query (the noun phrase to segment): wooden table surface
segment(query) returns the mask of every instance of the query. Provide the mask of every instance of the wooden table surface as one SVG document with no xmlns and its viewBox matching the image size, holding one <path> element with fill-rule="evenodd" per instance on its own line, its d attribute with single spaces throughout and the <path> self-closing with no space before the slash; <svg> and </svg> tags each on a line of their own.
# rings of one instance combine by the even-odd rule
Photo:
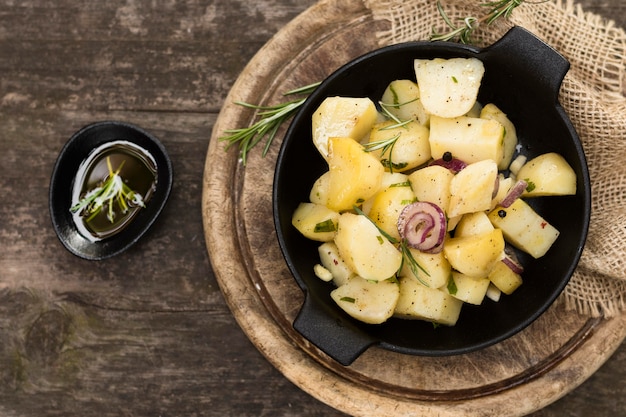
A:
<svg viewBox="0 0 626 417">
<path fill-rule="evenodd" d="M 101 1 L 37 0 L 21 1 L 1 0 L 0 13 L 0 416 L 334 416 L 343 415 L 295 387 L 258 352 L 235 322 L 213 275 L 204 243 L 201 208 L 202 176 L 211 130 L 228 90 L 249 60 L 270 37 L 316 1 L 312 0 L 191 0 L 165 1 L 125 0 Z M 48 210 L 49 178 L 58 153 L 72 133 L 88 123 L 106 119 L 123 120 L 141 126 L 161 139 L 173 160 L 175 183 L 167 208 L 147 236 L 127 252 L 102 262 L 81 260 L 63 249 L 52 228 Z M 626 343 L 602 367 L 577 389 L 532 416 L 626 416 Z M 626 5 L 623 0 L 581 1 L 585 10 L 613 19 L 618 26 L 626 27 Z"/>
</svg>

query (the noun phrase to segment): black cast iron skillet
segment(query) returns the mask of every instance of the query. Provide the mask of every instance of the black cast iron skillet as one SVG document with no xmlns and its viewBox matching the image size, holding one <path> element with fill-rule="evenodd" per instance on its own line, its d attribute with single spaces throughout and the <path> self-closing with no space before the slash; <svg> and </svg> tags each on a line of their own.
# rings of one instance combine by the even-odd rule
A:
<svg viewBox="0 0 626 417">
<path fill-rule="evenodd" d="M 493 45 L 484 49 L 448 42 L 417 42 L 394 45 L 371 52 L 347 64 L 328 77 L 307 100 L 289 127 L 278 157 L 273 188 L 274 219 L 280 246 L 288 266 L 305 295 L 305 301 L 294 323 L 295 329 L 325 353 L 343 365 L 348 365 L 370 346 L 376 344 L 386 349 L 407 354 L 436 356 L 462 354 L 487 347 L 514 335 L 529 325 L 551 305 L 567 284 L 579 260 L 587 234 L 590 212 L 590 190 L 589 175 L 581 143 L 573 126 L 558 101 L 558 92 L 570 64 L 559 53 L 524 29 L 515 27 Z M 376 104 L 390 80 L 409 78 L 415 80 L 413 59 L 435 58 L 476 57 L 484 63 L 485 73 L 478 100 L 484 104 L 493 102 L 507 114 L 516 127 L 523 153 L 529 157 L 552 151 L 561 153 L 577 174 L 577 195 L 564 197 L 540 197 L 528 202 L 562 233 L 545 257 L 535 260 L 522 253 L 518 254 L 525 269 L 523 276 L 524 284 L 510 296 L 503 296 L 498 303 L 487 300 L 480 306 L 465 305 L 455 327 L 435 326 L 427 322 L 392 319 L 380 325 L 369 325 L 353 319 L 343 312 L 329 297 L 334 284 L 323 282 L 313 274 L 313 266 L 319 262 L 317 251 L 318 243 L 304 238 L 291 224 L 292 213 L 300 202 L 307 201 L 312 184 L 329 167 L 311 142 L 311 114 L 327 96 L 370 97 Z"/>
</svg>

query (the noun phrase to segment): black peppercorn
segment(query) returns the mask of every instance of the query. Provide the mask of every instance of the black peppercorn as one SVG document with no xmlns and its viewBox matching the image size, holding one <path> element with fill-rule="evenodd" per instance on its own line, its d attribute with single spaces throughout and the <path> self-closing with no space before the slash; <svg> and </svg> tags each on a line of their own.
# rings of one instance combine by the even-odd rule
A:
<svg viewBox="0 0 626 417">
<path fill-rule="evenodd" d="M 442 158 L 445 162 L 449 162 L 453 160 L 451 152 L 447 151 L 443 154 Z"/>
<path fill-rule="evenodd" d="M 502 209 L 497 212 L 499 213 L 497 213 L 500 218 L 502 218 L 506 217 L 507 213 L 505 210 Z"/>
</svg>

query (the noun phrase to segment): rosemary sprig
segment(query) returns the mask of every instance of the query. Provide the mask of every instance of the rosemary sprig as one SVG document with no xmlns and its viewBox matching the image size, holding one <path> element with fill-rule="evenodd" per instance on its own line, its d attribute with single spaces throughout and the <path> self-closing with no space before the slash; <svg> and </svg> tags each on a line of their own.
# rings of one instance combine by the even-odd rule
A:
<svg viewBox="0 0 626 417">
<path fill-rule="evenodd" d="M 508 19 L 516 8 L 525 2 L 530 3 L 528 0 L 495 0 L 479 4 L 487 9 L 486 13 L 480 17 L 469 16 L 464 18 L 459 25 L 454 24 L 445 11 L 440 1 L 437 1 L 437 10 L 446 24 L 451 30 L 444 33 L 438 33 L 433 30 L 430 40 L 437 41 L 452 41 L 457 40 L 462 43 L 467 44 L 473 43 L 472 38 L 473 32 L 479 27 L 482 22 L 488 25 L 503 17 Z M 543 0 L 532 3 L 540 3 L 548 0 Z"/>
<path fill-rule="evenodd" d="M 382 229 L 356 205 L 352 207 L 358 215 L 364 216 L 376 227 L 383 237 L 393 244 L 397 245 L 402 254 L 402 263 L 397 272 L 401 271 L 406 261 L 413 274 L 418 280 L 422 284 L 428 287 L 430 285 L 419 276 L 423 273 L 427 276 L 430 276 L 428 272 L 421 266 L 413 256 L 405 240 L 403 239 L 399 240 L 390 235 Z"/>
<path fill-rule="evenodd" d="M 377 141 L 366 143 L 364 146 L 366 152 L 373 152 L 381 149 L 383 155 L 388 151 L 390 151 L 390 155 L 393 147 L 402 134 L 398 133 L 395 135 L 387 139 L 382 139 Z"/>
<path fill-rule="evenodd" d="M 373 152 L 381 149 L 381 158 L 388 152 L 389 156 L 387 160 L 381 159 L 381 163 L 389 168 L 390 172 L 393 173 L 393 169 L 395 165 L 393 162 L 393 151 L 394 147 L 401 135 L 402 134 L 398 133 L 392 137 L 387 139 L 383 139 L 365 144 L 364 148 L 366 152 Z"/>
<path fill-rule="evenodd" d="M 444 33 L 435 32 L 434 27 L 431 36 L 431 41 L 452 41 L 456 39 L 463 44 L 471 44 L 472 42 L 471 35 L 477 26 L 476 24 L 478 20 L 477 18 L 469 16 L 463 19 L 462 25 L 458 26 L 453 23 L 445 11 L 440 1 L 437 1 L 437 7 L 438 11 L 445 23 L 451 30 Z"/>
<path fill-rule="evenodd" d="M 397 133 L 392 137 L 371 142 L 364 145 L 365 151 L 370 153 L 381 149 L 381 159 L 388 151 L 389 158 L 380 162 L 387 166 L 392 174 L 394 166 L 398 166 L 393 161 L 393 149 L 401 135 L 401 133 Z M 381 102 L 379 102 L 380 107 L 383 114 L 395 122 L 395 123 L 384 126 L 378 129 L 381 131 L 390 130 L 405 126 L 412 122 L 412 120 L 403 121 L 398 118 L 388 110 L 388 107 L 398 108 L 401 104 L 388 104 Z"/>
<path fill-rule="evenodd" d="M 266 155 L 275 137 L 278 130 L 282 124 L 295 114 L 305 101 L 307 97 L 289 101 L 270 106 L 262 106 L 239 101 L 236 101 L 235 104 L 258 111 L 257 116 L 260 119 L 250 126 L 245 128 L 230 129 L 223 131 L 226 135 L 218 139 L 221 141 L 227 142 L 226 149 L 230 148 L 233 144 L 238 144 L 240 151 L 243 165 L 246 165 L 248 152 L 265 138 L 266 140 L 262 155 Z M 310 95 L 320 83 L 318 82 L 286 92 L 283 96 L 289 96 L 298 94 L 302 94 L 306 96 Z"/>
<path fill-rule="evenodd" d="M 113 210 L 113 203 L 117 201 L 122 213 L 126 213 L 131 205 L 145 207 L 142 196 L 134 191 L 124 182 L 119 174 L 123 166 L 125 161 L 122 162 L 116 171 L 113 171 L 112 165 L 109 156 L 106 160 L 109 173 L 101 185 L 88 192 L 79 202 L 70 208 L 71 213 L 76 213 L 84 209 L 85 213 L 89 215 L 86 220 L 87 223 L 94 218 L 106 205 L 107 207 L 107 218 L 112 224 L 114 221 L 115 213 Z"/>
</svg>

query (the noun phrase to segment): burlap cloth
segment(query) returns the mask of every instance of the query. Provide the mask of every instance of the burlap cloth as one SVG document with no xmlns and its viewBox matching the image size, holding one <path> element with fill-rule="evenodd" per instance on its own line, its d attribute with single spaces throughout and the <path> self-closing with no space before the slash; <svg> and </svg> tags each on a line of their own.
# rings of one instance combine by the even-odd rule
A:
<svg viewBox="0 0 626 417">
<path fill-rule="evenodd" d="M 571 1 L 534 2 L 529 0 L 514 10 L 510 19 L 500 19 L 489 26 L 483 25 L 474 33 L 473 44 L 479 46 L 489 45 L 502 36 L 515 24 L 526 28 L 564 55 L 572 65 L 562 84 L 559 100 L 571 119 L 582 141 L 590 171 L 592 195 L 592 210 L 589 234 L 579 265 L 559 301 L 584 315 L 611 317 L 626 310 L 626 51 L 626 35 L 624 30 L 594 14 L 585 12 Z M 449 32 L 437 10 L 435 0 L 365 0 L 375 20 L 382 19 L 390 21 L 389 30 L 377 34 L 382 46 L 406 41 L 429 39 L 433 28 L 439 32 Z M 446 0 L 441 2 L 449 17 L 455 22 L 468 16 L 481 17 L 487 8 L 479 6 L 482 1 Z"/>
</svg>

